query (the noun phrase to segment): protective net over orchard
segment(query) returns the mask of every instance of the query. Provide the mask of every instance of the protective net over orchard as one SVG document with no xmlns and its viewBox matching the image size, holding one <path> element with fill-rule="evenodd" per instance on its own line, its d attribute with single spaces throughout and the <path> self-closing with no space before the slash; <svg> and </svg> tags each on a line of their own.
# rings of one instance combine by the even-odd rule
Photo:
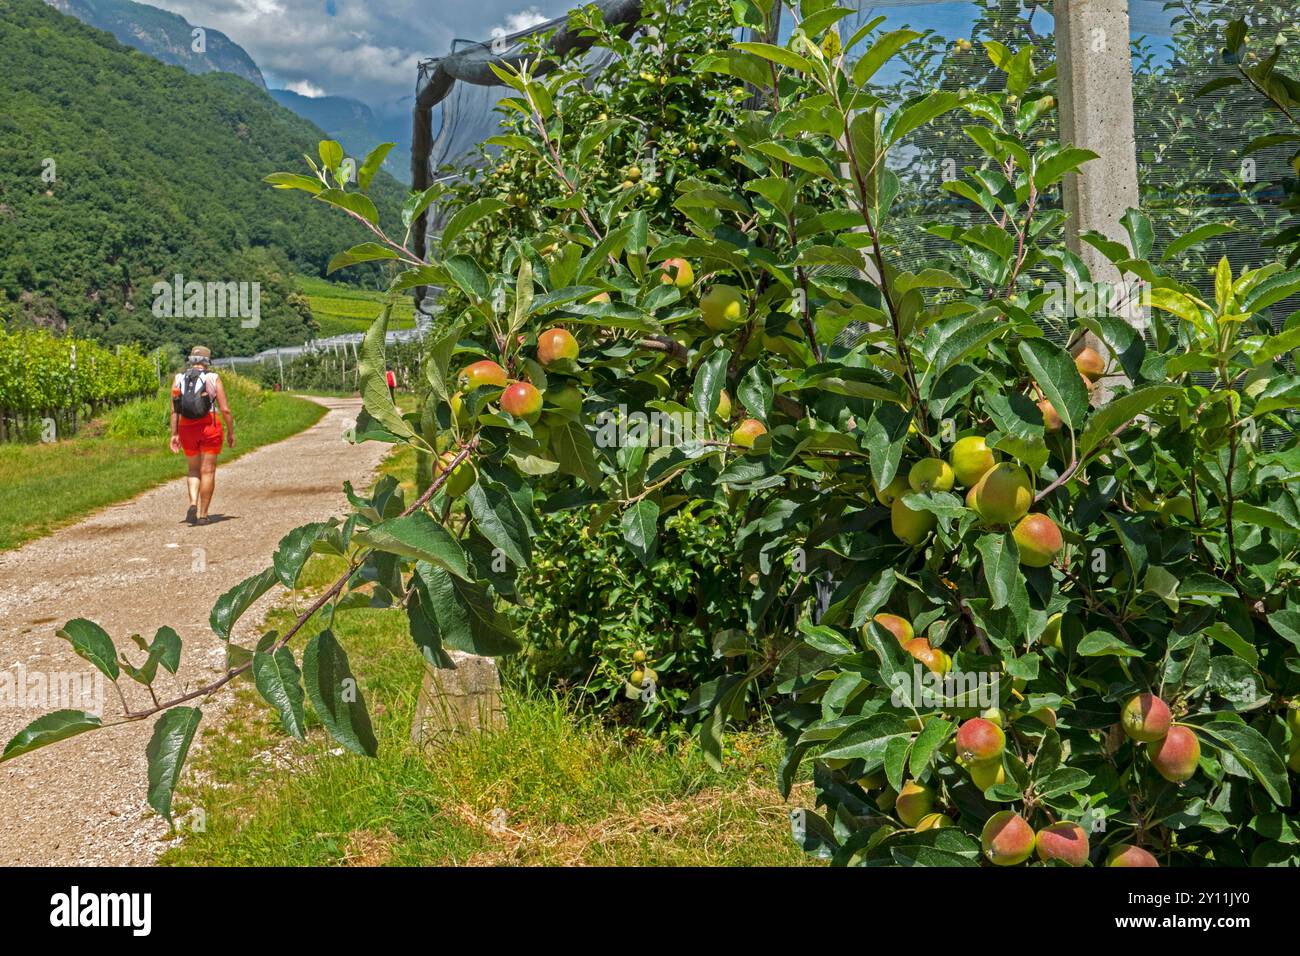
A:
<svg viewBox="0 0 1300 956">
<path fill-rule="evenodd" d="M 1154 255 L 1159 256 L 1175 241 L 1200 229 L 1214 240 L 1180 255 L 1187 272 L 1203 274 L 1206 292 L 1212 291 L 1209 267 L 1221 254 L 1246 267 L 1276 259 L 1278 251 L 1262 243 L 1289 214 L 1282 206 L 1296 191 L 1296 172 L 1288 160 L 1294 149 L 1285 143 L 1248 150 L 1247 146 L 1270 129 L 1273 119 L 1260 109 L 1257 93 L 1243 84 L 1227 84 L 1237 65 L 1223 47 L 1223 30 L 1232 19 L 1245 19 L 1252 36 L 1268 38 L 1299 32 L 1291 5 L 1265 0 L 1130 0 L 1130 17 L 1136 147 L 1141 204 L 1154 226 Z M 1007 73 L 989 68 L 989 44 L 1014 52 L 1033 46 L 1033 67 L 1040 70 L 1056 60 L 1056 29 L 1051 3 L 1034 0 L 886 0 L 839 0 L 837 5 L 857 8 L 839 24 L 844 37 L 877 19 L 881 32 L 907 27 L 923 34 L 898 60 L 871 80 L 876 93 L 894 104 L 934 89 L 958 91 L 1005 88 Z M 610 59 L 608 51 L 593 52 L 583 31 L 573 28 L 566 14 L 517 33 L 458 43 L 447 55 L 420 63 L 412 164 L 416 189 L 460 175 L 467 166 L 491 161 L 486 141 L 500 132 L 498 104 L 506 89 L 492 68 L 541 56 L 552 63 L 581 64 L 595 87 Z M 973 202 L 947 188 L 967 166 L 980 164 L 981 150 L 963 131 L 961 115 L 953 112 L 942 122 L 922 125 L 890 159 L 896 211 L 904 214 L 888 256 L 912 263 L 934 258 L 947 243 L 946 229 L 978 223 L 985 214 Z M 606 23 L 634 30 L 642 12 L 642 0 L 602 0 L 596 4 Z M 415 234 L 427 247 L 439 234 L 444 218 L 436 202 Z M 1047 336 L 1063 341 L 1070 323 L 1042 315 Z M 1277 328 L 1300 306 L 1300 300 L 1288 299 L 1273 309 Z M 799 25 L 787 7 L 780 16 L 777 39 L 784 40 Z M 1297 44 L 1291 44 L 1278 67 L 1294 73 Z M 1059 193 L 1043 196 L 1044 212 L 1061 206 Z M 422 298 L 422 312 L 436 310 L 437 293 Z M 1043 136 L 1057 137 L 1056 120 L 1048 115 Z M 745 39 L 768 39 L 751 30 Z"/>
</svg>

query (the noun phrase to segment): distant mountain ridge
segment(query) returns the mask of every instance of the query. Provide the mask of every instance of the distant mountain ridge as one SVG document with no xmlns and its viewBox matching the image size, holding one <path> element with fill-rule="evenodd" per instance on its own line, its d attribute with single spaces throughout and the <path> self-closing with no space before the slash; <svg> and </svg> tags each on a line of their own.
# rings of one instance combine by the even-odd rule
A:
<svg viewBox="0 0 1300 956">
<path fill-rule="evenodd" d="M 266 83 L 258 66 L 245 50 L 220 31 L 192 24 L 180 15 L 131 0 L 45 0 L 50 6 L 91 26 L 111 34 L 120 42 L 140 50 L 165 63 L 181 67 L 194 74 L 217 72 L 232 73 L 266 90 Z M 203 29 L 201 50 L 195 50 L 196 39 L 194 33 L 196 28 Z"/>
<path fill-rule="evenodd" d="M 271 89 L 267 91 L 278 103 L 314 123 L 342 145 L 347 153 L 360 161 L 369 151 L 381 142 L 394 142 L 398 145 L 390 154 L 384 165 L 385 170 L 402 182 L 409 182 L 410 132 L 406 117 L 385 120 L 378 118 L 366 104 L 351 98 L 340 96 L 308 97 L 286 89 Z"/>
</svg>

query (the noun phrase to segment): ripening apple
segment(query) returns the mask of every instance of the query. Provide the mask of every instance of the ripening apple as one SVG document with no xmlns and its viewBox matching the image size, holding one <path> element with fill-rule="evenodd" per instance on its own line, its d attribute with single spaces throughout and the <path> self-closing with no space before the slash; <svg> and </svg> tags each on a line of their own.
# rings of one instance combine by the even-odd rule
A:
<svg viewBox="0 0 1300 956">
<path fill-rule="evenodd" d="M 933 673 L 942 674 L 948 670 L 950 660 L 943 651 L 932 647 L 928 639 L 920 636 L 909 641 L 903 646 L 906 652 Z"/>
<path fill-rule="evenodd" d="M 896 797 L 894 808 L 900 820 L 908 827 L 915 827 L 920 820 L 933 811 L 934 795 L 932 790 L 913 781 L 906 781 Z"/>
<path fill-rule="evenodd" d="M 1045 431 L 1053 433 L 1059 431 L 1063 426 L 1063 422 L 1059 414 L 1051 403 L 1046 398 L 1036 404 L 1043 416 Z"/>
<path fill-rule="evenodd" d="M 1058 650 L 1064 651 L 1062 636 L 1062 613 L 1057 613 L 1048 618 L 1046 625 L 1039 639 L 1040 645 L 1046 647 L 1053 647 Z"/>
<path fill-rule="evenodd" d="M 972 488 L 996 463 L 993 451 L 989 448 L 983 436 L 969 436 L 956 440 L 950 452 L 950 464 L 957 483 Z"/>
<path fill-rule="evenodd" d="M 979 482 L 975 496 L 976 509 L 985 521 L 995 524 L 1009 524 L 1017 521 L 1028 513 L 1033 498 L 1029 476 L 1021 466 L 1010 462 L 996 464 Z"/>
<path fill-rule="evenodd" d="M 907 478 L 899 472 L 884 489 L 876 489 L 877 500 L 886 507 L 892 506 L 894 500 L 911 490 Z"/>
<path fill-rule="evenodd" d="M 556 327 L 542 332 L 538 338 L 537 352 L 538 360 L 544 367 L 560 360 L 577 360 L 579 353 L 579 346 L 573 335 L 563 328 Z"/>
<path fill-rule="evenodd" d="M 1020 563 L 1025 566 L 1038 568 L 1050 566 L 1063 549 L 1063 540 L 1060 530 L 1051 518 L 1043 514 L 1031 514 L 1024 517 L 1014 528 L 1013 536 L 1018 548 Z"/>
<path fill-rule="evenodd" d="M 716 414 L 719 419 L 723 421 L 729 421 L 733 411 L 731 398 L 725 389 L 720 392 L 718 406 L 716 410 Z"/>
<path fill-rule="evenodd" d="M 1163 738 L 1147 743 L 1147 749 L 1153 765 L 1163 779 L 1176 783 L 1183 783 L 1195 774 L 1200 759 L 1200 745 L 1195 733 L 1188 728 L 1180 725 L 1169 727 L 1168 732 Z"/>
<path fill-rule="evenodd" d="M 913 510 L 906 505 L 902 497 L 897 497 L 891 505 L 891 529 L 899 540 L 913 547 L 920 546 L 937 526 L 938 520 L 934 513 L 924 510 Z"/>
<path fill-rule="evenodd" d="M 1006 779 L 1005 770 L 1002 761 L 998 759 L 968 763 L 966 767 L 970 775 L 973 784 L 982 792 L 995 785 L 1004 783 Z"/>
<path fill-rule="evenodd" d="M 1128 844 L 1118 844 L 1108 852 L 1104 865 L 1108 867 L 1138 867 L 1159 867 L 1159 863 L 1153 855 L 1144 849 Z"/>
<path fill-rule="evenodd" d="M 482 360 L 469 365 L 460 372 L 458 383 L 462 391 L 470 391 L 482 386 L 505 387 L 508 381 L 505 369 L 496 362 L 489 360 Z"/>
<path fill-rule="evenodd" d="M 966 763 L 994 760 L 1001 756 L 1005 748 L 1005 735 L 1000 726 L 985 718 L 978 717 L 965 721 L 959 728 L 956 735 L 957 752 Z"/>
<path fill-rule="evenodd" d="M 643 650 L 639 649 L 634 651 L 632 657 L 634 663 L 640 664 L 645 662 L 647 658 L 647 653 Z"/>
<path fill-rule="evenodd" d="M 1121 723 L 1126 734 L 1132 739 L 1139 742 L 1152 742 L 1163 738 L 1169 731 L 1172 719 L 1168 705 L 1161 698 L 1149 693 L 1142 693 L 1131 698 L 1123 707 L 1121 713 Z"/>
<path fill-rule="evenodd" d="M 1088 835 L 1079 824 L 1068 821 L 1061 821 L 1040 829 L 1036 837 L 1036 849 L 1038 857 L 1045 862 L 1056 860 L 1075 867 L 1084 866 L 1089 860 L 1089 844 Z"/>
<path fill-rule="evenodd" d="M 727 331 L 744 323 L 747 317 L 745 298 L 741 290 L 731 285 L 715 285 L 701 300 L 700 306 L 704 322 L 712 330 L 716 332 Z"/>
<path fill-rule="evenodd" d="M 1015 811 L 1005 810 L 992 815 L 986 823 L 981 834 L 981 846 L 985 856 L 991 863 L 1001 866 L 1017 865 L 1027 860 L 1034 851 L 1035 835 L 1028 823 Z"/>
<path fill-rule="evenodd" d="M 669 258 L 662 263 L 661 284 L 674 284 L 680 289 L 688 289 L 694 284 L 694 275 L 692 266 L 683 258 Z"/>
<path fill-rule="evenodd" d="M 500 401 L 501 408 L 516 418 L 522 419 L 531 423 L 536 420 L 542 410 L 543 400 L 542 394 L 533 384 L 526 382 L 515 382 L 507 387 L 502 394 Z"/>
<path fill-rule="evenodd" d="M 766 433 L 767 429 L 760 421 L 750 418 L 743 421 L 734 429 L 731 435 L 732 444 L 744 448 L 751 448 L 758 437 Z"/>
<path fill-rule="evenodd" d="M 473 464 L 466 458 L 455 466 L 451 471 L 441 489 L 449 498 L 456 498 L 467 492 L 475 483 L 477 479 L 477 474 Z M 457 456 L 456 451 L 447 451 L 436 460 L 433 467 L 433 478 L 437 479 L 451 467 Z"/>
<path fill-rule="evenodd" d="M 929 813 L 918 821 L 914 829 L 919 832 L 920 831 L 950 827 L 954 826 L 954 822 L 948 815 L 941 813 Z"/>
<path fill-rule="evenodd" d="M 1101 355 L 1094 349 L 1086 346 L 1075 355 L 1074 360 L 1076 367 L 1089 383 L 1094 382 L 1102 376 L 1105 370 L 1105 362 Z"/>
<path fill-rule="evenodd" d="M 913 628 L 910 622 L 898 615 L 887 613 L 881 613 L 874 616 L 873 621 L 886 629 L 896 638 L 900 646 L 904 646 L 915 637 Z"/>
<path fill-rule="evenodd" d="M 908 481 L 912 490 L 919 493 L 927 492 L 932 490 L 947 491 L 952 489 L 954 482 L 954 472 L 948 463 L 938 458 L 926 458 L 914 464 L 909 472 Z"/>
</svg>

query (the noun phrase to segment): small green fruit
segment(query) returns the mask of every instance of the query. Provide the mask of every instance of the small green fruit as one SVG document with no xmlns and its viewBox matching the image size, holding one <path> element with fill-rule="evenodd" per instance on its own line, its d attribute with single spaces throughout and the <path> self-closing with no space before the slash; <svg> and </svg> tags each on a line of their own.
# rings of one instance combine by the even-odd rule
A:
<svg viewBox="0 0 1300 956">
<path fill-rule="evenodd" d="M 896 475 L 884 490 L 876 489 L 877 500 L 886 507 L 890 507 L 897 498 L 911 490 L 907 478 L 900 473 Z"/>
<path fill-rule="evenodd" d="M 1000 757 L 994 760 L 969 763 L 967 768 L 973 784 L 982 792 L 995 785 L 1004 783 L 1006 779 L 1005 770 Z"/>
<path fill-rule="evenodd" d="M 701 310 L 704 322 L 714 332 L 724 332 L 743 324 L 748 316 L 743 292 L 734 286 L 724 285 L 715 285 L 701 300 Z"/>
<path fill-rule="evenodd" d="M 1028 514 L 1033 498 L 1029 476 L 1021 466 L 1010 462 L 1004 462 L 995 466 L 978 482 L 975 498 L 976 508 L 985 521 L 994 524 L 1011 524 Z"/>
<path fill-rule="evenodd" d="M 913 547 L 920 546 L 937 526 L 938 520 L 934 513 L 923 510 L 913 510 L 906 505 L 901 497 L 894 499 L 891 509 L 891 529 L 899 540 Z"/>
<path fill-rule="evenodd" d="M 930 813 L 923 817 L 916 823 L 915 830 L 920 831 L 950 827 L 954 826 L 954 822 L 948 815 L 941 813 Z"/>
<path fill-rule="evenodd" d="M 967 436 L 954 443 L 950 453 L 951 468 L 957 482 L 964 486 L 974 486 L 996 463 L 994 453 L 987 445 L 985 438 L 981 436 Z"/>
<path fill-rule="evenodd" d="M 947 462 L 937 458 L 925 458 L 913 465 L 909 472 L 908 481 L 912 490 L 919 493 L 931 491 L 947 491 L 952 489 L 954 482 L 954 472 Z"/>
<path fill-rule="evenodd" d="M 895 802 L 895 810 L 900 820 L 908 827 L 915 827 L 921 819 L 933 810 L 934 795 L 933 791 L 912 781 L 907 781 L 899 792 Z"/>
</svg>

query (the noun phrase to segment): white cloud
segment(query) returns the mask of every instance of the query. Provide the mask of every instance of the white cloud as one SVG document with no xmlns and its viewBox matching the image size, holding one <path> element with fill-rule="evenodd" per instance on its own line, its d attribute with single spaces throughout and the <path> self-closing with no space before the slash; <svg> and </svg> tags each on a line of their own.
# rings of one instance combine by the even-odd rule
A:
<svg viewBox="0 0 1300 956">
<path fill-rule="evenodd" d="M 325 96 L 325 91 L 319 87 L 307 80 L 301 80 L 288 83 L 285 88 L 300 95 L 311 98 L 319 98 Z"/>
<path fill-rule="evenodd" d="M 447 54 L 454 38 L 490 40 L 494 26 L 513 32 L 564 14 L 583 0 L 387 0 L 383 4 L 364 0 L 332 0 L 327 14 L 327 0 L 147 0 L 152 4 L 180 14 L 196 25 L 219 29 L 248 51 L 264 72 L 274 77 L 293 78 L 296 91 L 355 97 L 385 114 L 408 110 L 416 83 L 416 66 L 421 59 Z"/>
</svg>

